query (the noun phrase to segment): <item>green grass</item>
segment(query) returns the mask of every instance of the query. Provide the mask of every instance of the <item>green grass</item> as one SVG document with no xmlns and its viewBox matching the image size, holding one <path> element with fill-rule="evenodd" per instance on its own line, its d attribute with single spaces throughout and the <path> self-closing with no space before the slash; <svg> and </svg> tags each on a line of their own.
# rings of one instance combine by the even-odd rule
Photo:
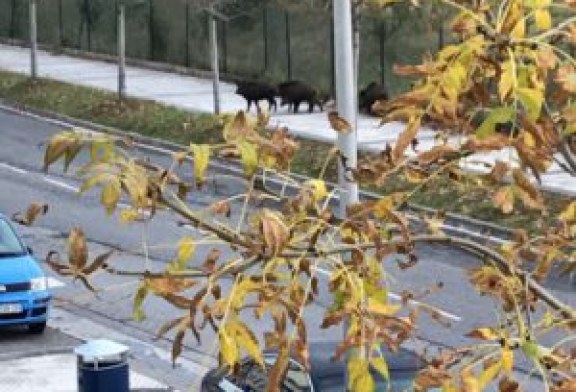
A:
<svg viewBox="0 0 576 392">
<path fill-rule="evenodd" d="M 115 94 L 86 87 L 76 86 L 51 80 L 42 79 L 34 81 L 23 75 L 0 71 L 0 96 L 13 104 L 50 111 L 151 137 L 155 137 L 187 145 L 191 143 L 222 143 L 220 119 L 209 114 L 196 114 L 147 100 L 128 99 L 120 106 Z M 420 191 L 414 194 L 411 202 L 432 208 L 453 212 L 512 228 L 523 228 L 533 232 L 542 224 L 548 223 L 571 199 L 553 194 L 544 194 L 549 210 L 546 215 L 537 211 L 518 208 L 511 214 L 505 215 L 492 205 L 491 198 L 494 188 L 482 186 L 471 180 L 457 182 L 441 177 L 432 181 Z M 331 147 L 328 144 L 300 139 L 300 148 L 292 164 L 292 170 L 296 173 L 317 177 L 320 172 Z M 414 186 L 399 175 L 389 179 L 383 188 L 365 187 L 365 189 L 381 193 L 387 193 L 397 191 L 409 191 Z M 336 162 L 332 162 L 327 171 L 326 179 L 336 181 Z"/>
</svg>

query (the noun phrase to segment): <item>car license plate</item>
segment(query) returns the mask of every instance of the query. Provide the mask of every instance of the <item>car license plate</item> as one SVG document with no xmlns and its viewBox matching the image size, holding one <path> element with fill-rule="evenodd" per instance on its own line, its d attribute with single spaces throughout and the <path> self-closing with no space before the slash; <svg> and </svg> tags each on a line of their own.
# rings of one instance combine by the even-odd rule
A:
<svg viewBox="0 0 576 392">
<path fill-rule="evenodd" d="M 0 304 L 0 315 L 3 314 L 15 314 L 20 313 L 24 310 L 21 304 Z"/>
</svg>

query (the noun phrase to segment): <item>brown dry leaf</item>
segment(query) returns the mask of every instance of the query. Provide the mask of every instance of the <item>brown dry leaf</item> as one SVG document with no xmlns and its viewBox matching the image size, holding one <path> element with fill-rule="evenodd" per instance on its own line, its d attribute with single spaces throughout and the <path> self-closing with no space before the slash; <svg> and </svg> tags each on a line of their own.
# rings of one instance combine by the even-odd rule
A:
<svg viewBox="0 0 576 392">
<path fill-rule="evenodd" d="M 349 133 L 352 131 L 352 127 L 349 122 L 345 119 L 339 116 L 338 112 L 334 111 L 332 111 L 328 113 L 328 118 L 332 129 L 339 133 L 345 133 L 343 134 Z"/>
<path fill-rule="evenodd" d="M 504 214 L 509 214 L 513 211 L 514 203 L 515 198 L 514 193 L 512 186 L 506 186 L 499 189 L 493 197 L 493 201 L 496 207 L 500 208 Z"/>
<path fill-rule="evenodd" d="M 280 214 L 269 210 L 264 210 L 260 222 L 260 227 L 266 249 L 269 250 L 272 255 L 277 255 L 287 243 L 290 237 L 290 232 L 285 223 L 284 223 Z"/>
<path fill-rule="evenodd" d="M 33 202 L 28 208 L 24 216 L 19 212 L 15 213 L 12 217 L 13 221 L 26 226 L 32 226 L 38 217 L 46 214 L 49 208 L 47 204 L 43 203 Z"/>
<path fill-rule="evenodd" d="M 544 208 L 544 200 L 538 188 L 533 185 L 522 170 L 515 168 L 513 171 L 513 177 L 516 185 L 524 191 L 531 201 L 530 205 L 540 209 Z"/>
<path fill-rule="evenodd" d="M 420 129 L 421 121 L 421 117 L 411 117 L 409 121 L 405 130 L 400 134 L 392 151 L 392 158 L 394 162 L 398 162 L 398 161 L 404 154 L 406 150 L 411 144 L 413 140 L 417 135 Z"/>
<path fill-rule="evenodd" d="M 433 63 L 428 62 L 423 64 L 417 65 L 405 65 L 393 64 L 393 73 L 397 75 L 404 76 L 424 76 L 432 74 L 436 71 L 435 67 Z"/>
<path fill-rule="evenodd" d="M 509 165 L 503 161 L 497 160 L 494 165 L 489 175 L 489 177 L 493 180 L 498 183 L 500 183 L 503 181 L 509 170 Z"/>
<path fill-rule="evenodd" d="M 209 211 L 215 214 L 223 215 L 229 218 L 231 215 L 231 206 L 229 201 L 227 200 L 221 200 L 210 205 L 208 209 L 209 209 Z"/>
<path fill-rule="evenodd" d="M 469 138 L 467 142 L 463 145 L 462 149 L 465 151 L 479 152 L 499 150 L 505 147 L 510 145 L 510 140 L 506 137 L 502 135 L 496 135 L 484 138 L 480 140 L 473 136 Z"/>
<path fill-rule="evenodd" d="M 215 271 L 216 267 L 216 263 L 219 258 L 221 254 L 220 250 L 216 249 L 212 249 L 202 266 L 202 270 L 207 273 L 212 273 Z"/>
<path fill-rule="evenodd" d="M 576 93 L 576 72 L 573 66 L 569 65 L 564 65 L 559 67 L 555 76 L 554 81 L 559 84 L 561 88 L 567 92 L 572 93 Z"/>
<path fill-rule="evenodd" d="M 82 271 L 86 265 L 88 257 L 88 253 L 85 235 L 83 231 L 80 227 L 75 227 L 70 231 L 68 239 L 68 248 L 69 262 L 72 268 L 76 269 L 78 271 Z"/>
<path fill-rule="evenodd" d="M 500 337 L 497 331 L 494 329 L 490 327 L 487 327 L 483 328 L 478 328 L 473 330 L 469 332 L 465 335 L 466 337 L 478 339 L 483 340 L 494 341 L 499 339 Z"/>
<path fill-rule="evenodd" d="M 435 163 L 441 159 L 447 156 L 452 156 L 457 153 L 457 150 L 449 146 L 446 145 L 434 146 L 431 150 L 422 153 L 418 155 L 417 159 L 419 164 L 425 166 Z"/>
<path fill-rule="evenodd" d="M 184 278 L 174 277 L 166 276 L 168 277 L 156 278 L 145 278 L 144 281 L 147 288 L 151 291 L 158 295 L 178 293 L 182 292 L 187 289 L 194 286 L 197 282 Z"/>
<path fill-rule="evenodd" d="M 498 387 L 498 391 L 501 392 L 519 392 L 521 391 L 518 382 L 508 377 L 503 377 L 499 382 Z"/>
<path fill-rule="evenodd" d="M 428 367 L 418 373 L 414 382 L 416 386 L 425 391 L 431 388 L 440 388 L 443 384 L 451 379 L 451 375 L 449 374 L 447 370 L 434 367 Z"/>
</svg>

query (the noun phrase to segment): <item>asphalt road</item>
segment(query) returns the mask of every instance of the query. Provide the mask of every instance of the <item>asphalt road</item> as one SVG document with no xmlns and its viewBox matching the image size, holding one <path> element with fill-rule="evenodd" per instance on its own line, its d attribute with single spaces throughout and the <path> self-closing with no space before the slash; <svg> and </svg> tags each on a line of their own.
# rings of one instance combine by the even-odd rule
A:
<svg viewBox="0 0 576 392">
<path fill-rule="evenodd" d="M 75 194 L 81 183 L 74 177 L 74 165 L 67 175 L 53 167 L 47 175 L 41 171 L 45 141 L 62 127 L 46 121 L 0 111 L 0 211 L 8 215 L 25 209 L 32 201 L 41 201 L 50 204 L 49 214 L 38 222 L 35 228 L 19 228 L 40 259 L 52 248 L 64 251 L 66 234 L 73 226 L 82 226 L 90 241 L 91 257 L 112 247 L 118 249 L 111 261 L 122 268 L 140 268 L 144 265 L 151 269 L 161 270 L 166 262 L 173 256 L 176 243 L 183 235 L 198 235 L 193 230 L 176 225 L 172 216 L 165 212 L 160 213 L 150 224 L 137 228 L 118 225 L 116 217 L 107 216 L 98 201 L 99 193 L 91 192 L 81 197 Z M 432 246 L 422 246 L 417 250 L 421 260 L 415 267 L 401 272 L 393 260 L 384 261 L 393 292 L 408 289 L 421 292 L 442 281 L 444 290 L 425 301 L 445 311 L 452 328 L 447 329 L 426 316 L 422 317 L 418 333 L 423 339 L 453 347 L 468 342 L 462 335 L 474 328 L 492 323 L 497 316 L 494 303 L 488 298 L 475 295 L 466 278 L 468 268 L 479 265 L 470 254 L 454 249 Z M 153 299 L 146 301 L 145 309 L 148 316 L 141 324 L 131 320 L 133 293 L 138 284 L 137 280 L 99 274 L 94 282 L 102 291 L 96 297 L 76 283 L 66 282 L 66 286 L 55 289 L 59 305 L 64 309 L 129 335 L 152 341 L 151 337 L 167 319 L 180 315 L 179 311 L 167 307 L 161 301 Z M 206 192 L 193 192 L 189 200 L 193 207 L 200 208 L 220 198 L 240 192 L 243 188 L 241 182 L 228 178 L 216 178 L 216 190 L 210 183 Z M 203 333 L 203 344 L 197 345 L 192 339 L 188 339 L 186 356 L 192 361 L 212 364 L 214 349 L 213 334 Z M 548 285 L 558 297 L 576 306 L 575 286 L 567 280 L 555 280 Z M 319 325 L 328 296 L 324 290 L 319 302 L 307 311 L 306 317 L 310 325 Z M 143 158 L 165 165 L 170 162 L 169 156 L 162 152 L 141 149 L 136 152 Z M 311 340 L 339 338 L 341 333 L 337 328 L 325 332 L 312 327 L 309 332 Z M 143 257 L 142 244 L 144 240 L 153 245 L 149 250 L 149 260 Z M 181 175 L 190 178 L 193 167 L 187 165 L 182 168 Z M 212 249 L 206 247 L 197 254 L 197 262 L 202 263 L 204 254 Z M 267 323 L 254 324 L 255 329 L 262 332 Z M 233 220 L 241 207 L 233 203 Z M 231 257 L 232 253 L 226 250 L 222 257 Z M 163 340 L 162 344 L 167 348 L 170 342 Z"/>
</svg>

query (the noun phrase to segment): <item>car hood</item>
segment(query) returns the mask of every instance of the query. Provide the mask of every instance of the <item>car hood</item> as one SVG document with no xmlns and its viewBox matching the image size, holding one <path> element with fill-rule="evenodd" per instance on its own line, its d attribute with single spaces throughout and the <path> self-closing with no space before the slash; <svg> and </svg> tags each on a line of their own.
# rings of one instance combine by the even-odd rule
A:
<svg viewBox="0 0 576 392">
<path fill-rule="evenodd" d="M 17 283 L 26 282 L 33 278 L 44 276 L 43 272 L 34 259 L 28 255 L 22 255 L 24 256 L 10 257 L 0 257 L 0 283 L 3 284 Z"/>
</svg>

